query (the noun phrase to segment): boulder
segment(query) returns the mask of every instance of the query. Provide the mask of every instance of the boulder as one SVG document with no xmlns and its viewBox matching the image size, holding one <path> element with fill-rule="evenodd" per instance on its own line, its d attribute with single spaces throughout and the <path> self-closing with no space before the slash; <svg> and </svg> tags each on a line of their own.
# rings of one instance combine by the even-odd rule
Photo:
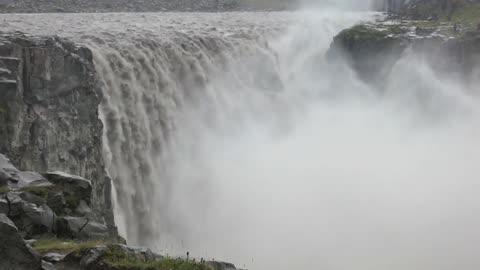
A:
<svg viewBox="0 0 480 270">
<path fill-rule="evenodd" d="M 38 173 L 29 171 L 19 171 L 4 154 L 0 154 L 0 186 L 5 186 L 5 185 L 13 187 L 19 188 L 27 186 L 31 186 L 50 185 L 50 184 L 43 176 Z"/>
<path fill-rule="evenodd" d="M 59 192 L 52 193 L 48 196 L 47 201 L 47 205 L 58 215 L 64 214 L 66 209 L 66 202 L 62 192 L 61 191 Z"/>
<path fill-rule="evenodd" d="M 92 192 L 92 186 L 91 181 L 78 176 L 71 175 L 63 172 L 49 172 L 44 175 L 51 182 L 62 189 L 64 193 L 64 195 L 71 196 L 78 202 L 81 200 L 83 200 L 89 203 L 91 202 Z"/>
<path fill-rule="evenodd" d="M 391 71 L 394 65 L 398 60 L 408 44 L 402 37 L 403 29 L 396 27 L 392 27 L 387 31 L 374 28 L 377 26 L 365 25 L 359 25 L 344 30 L 335 37 L 331 46 L 327 54 L 327 59 L 331 61 L 338 59 L 343 59 L 352 66 L 362 80 L 375 85 L 381 84 Z"/>
<path fill-rule="evenodd" d="M 114 249 L 128 255 L 129 258 L 132 258 L 136 261 L 143 262 L 149 262 L 159 260 L 163 258 L 164 257 L 153 252 L 148 248 L 141 247 L 129 246 L 122 244 L 113 244 L 108 246 L 110 247 L 108 248 Z"/>
<path fill-rule="evenodd" d="M 53 253 L 48 253 L 42 256 L 42 260 L 47 262 L 56 263 L 62 260 L 66 255 L 61 254 L 52 252 Z"/>
<path fill-rule="evenodd" d="M 20 187 L 18 188 L 29 186 L 45 185 L 49 183 L 48 182 L 43 176 L 36 172 L 24 171 L 19 171 L 17 172 L 12 174 L 12 175 L 9 180 L 10 183 L 15 187 Z"/>
<path fill-rule="evenodd" d="M 236 268 L 234 264 L 226 262 L 216 261 L 208 261 L 207 260 L 206 265 L 210 266 L 213 270 L 235 270 Z"/>
<path fill-rule="evenodd" d="M 36 206 L 40 206 L 44 204 L 46 204 L 46 202 L 45 198 L 42 197 L 29 192 L 21 192 L 19 195 L 19 196 L 22 200 L 26 202 L 35 204 Z"/>
<path fill-rule="evenodd" d="M 85 239 L 109 239 L 109 234 L 107 226 L 94 221 L 88 218 L 84 217 L 74 217 L 69 216 L 58 219 L 57 226 L 57 232 L 60 237 L 68 238 Z"/>
<path fill-rule="evenodd" d="M 84 217 L 86 217 L 93 218 L 92 213 L 92 211 L 88 205 L 84 200 L 81 200 L 76 208 L 74 212 L 74 214 Z"/>
<path fill-rule="evenodd" d="M 31 270 L 37 270 L 41 269 L 40 260 L 28 246 L 20 235 L 17 228 L 11 220 L 4 214 L 0 214 L 0 269 Z"/>
<path fill-rule="evenodd" d="M 23 213 L 22 204 L 23 206 L 23 201 L 20 197 L 18 192 L 9 192 L 0 197 L 0 209 L 0 213 L 10 216 L 18 216 L 22 214 Z"/>
<path fill-rule="evenodd" d="M 53 263 L 44 261 L 42 259 L 41 264 L 41 269 L 44 270 L 58 270 Z"/>
<path fill-rule="evenodd" d="M 16 224 L 21 226 L 22 231 L 25 231 L 28 237 L 35 236 L 50 233 L 56 230 L 56 220 L 57 218 L 54 212 L 45 204 L 37 207 L 34 203 L 23 202 L 22 207 L 23 212 L 18 220 Z"/>
<path fill-rule="evenodd" d="M 70 253 L 61 261 L 55 265 L 60 269 L 99 270 L 113 270 L 118 268 L 109 264 L 102 260 L 104 255 L 108 252 L 114 253 L 116 257 L 123 258 L 141 263 L 156 261 L 164 257 L 154 253 L 149 248 L 134 247 L 118 244 L 112 244 L 108 245 L 103 245 L 88 249 Z"/>
<path fill-rule="evenodd" d="M 8 184 L 8 180 L 12 177 L 12 174 L 18 172 L 18 171 L 8 158 L 4 155 L 0 153 L 0 186 L 4 186 Z"/>
</svg>

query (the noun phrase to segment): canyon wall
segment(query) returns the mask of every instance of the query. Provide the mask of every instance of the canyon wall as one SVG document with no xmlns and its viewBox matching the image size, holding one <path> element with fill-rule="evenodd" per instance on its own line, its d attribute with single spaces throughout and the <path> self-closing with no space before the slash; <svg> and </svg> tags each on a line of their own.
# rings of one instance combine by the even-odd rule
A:
<svg viewBox="0 0 480 270">
<path fill-rule="evenodd" d="M 62 171 L 84 177 L 91 180 L 93 185 L 93 196 L 92 207 L 98 220 L 103 221 L 115 230 L 110 196 L 111 190 L 111 182 L 105 170 L 102 154 L 102 137 L 103 127 L 98 115 L 98 108 L 101 98 L 96 82 L 91 51 L 55 37 L 31 37 L 16 33 L 2 34 L 0 36 L 0 153 L 7 155 L 20 170 L 38 171 L 43 173 L 49 171 Z"/>
</svg>

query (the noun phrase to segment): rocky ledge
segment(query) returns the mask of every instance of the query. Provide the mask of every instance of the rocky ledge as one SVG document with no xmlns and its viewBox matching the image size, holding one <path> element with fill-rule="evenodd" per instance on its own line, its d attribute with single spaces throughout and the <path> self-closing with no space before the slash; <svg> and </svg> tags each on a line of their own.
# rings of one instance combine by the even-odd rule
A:
<svg viewBox="0 0 480 270">
<path fill-rule="evenodd" d="M 90 181 L 81 177 L 61 172 L 49 172 L 42 174 L 30 171 L 19 171 L 6 156 L 0 154 L 0 269 L 31 270 L 133 270 L 148 269 L 169 270 L 173 269 L 198 270 L 225 270 L 236 269 L 233 264 L 221 262 L 187 259 L 165 257 L 154 253 L 146 248 L 127 246 L 125 240 L 110 233 L 108 226 L 96 220 L 91 208 L 92 194 L 92 185 Z"/>
<path fill-rule="evenodd" d="M 354 69 L 360 78 L 369 83 L 381 87 L 397 61 L 407 52 L 414 54 L 431 66 L 434 71 L 461 77 L 464 82 L 478 82 L 480 66 L 480 25 L 476 25 L 478 18 L 470 19 L 465 18 L 451 21 L 442 19 L 432 20 L 394 19 L 395 12 L 388 16 L 382 16 L 374 22 L 363 23 L 342 31 L 335 37 L 327 54 L 328 57 L 343 57 Z M 471 8 L 476 8 L 473 3 Z"/>
<path fill-rule="evenodd" d="M 77 46 L 58 37 L 34 37 L 16 33 L 0 33 L 0 152 L 9 157 L 13 165 L 20 170 L 16 175 L 21 181 L 29 175 L 23 171 L 36 171 L 40 172 L 61 171 L 91 180 L 91 198 L 85 199 L 92 211 L 91 216 L 107 224 L 112 235 L 116 235 L 110 195 L 111 182 L 105 171 L 102 153 L 102 139 L 103 127 L 98 115 L 98 107 L 101 98 L 100 91 L 97 86 L 91 51 L 86 48 Z M 56 179 L 47 175 L 54 184 Z"/>
</svg>

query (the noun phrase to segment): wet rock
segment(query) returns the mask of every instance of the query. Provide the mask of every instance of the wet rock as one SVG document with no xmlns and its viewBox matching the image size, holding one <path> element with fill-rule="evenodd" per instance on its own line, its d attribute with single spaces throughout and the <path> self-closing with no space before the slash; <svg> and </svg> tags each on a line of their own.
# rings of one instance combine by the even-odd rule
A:
<svg viewBox="0 0 480 270">
<path fill-rule="evenodd" d="M 0 265 L 0 269 L 31 270 L 36 270 L 40 269 L 40 260 L 36 257 L 34 253 L 27 245 L 19 233 L 17 228 L 11 220 L 7 218 L 4 214 L 0 214 L 0 250 L 1 254 Z"/>
<path fill-rule="evenodd" d="M 78 205 L 76 209 L 75 210 L 75 214 L 81 216 L 88 217 L 92 218 L 92 212 L 90 208 L 86 202 L 82 200 L 81 200 Z"/>
<path fill-rule="evenodd" d="M 40 206 L 46 203 L 46 201 L 44 198 L 37 195 L 33 194 L 29 192 L 21 192 L 19 195 L 19 196 L 23 201 L 35 204 L 36 206 Z"/>
<path fill-rule="evenodd" d="M 17 192 L 10 192 L 0 197 L 0 198 L 4 197 L 0 201 L 0 213 L 8 215 L 9 217 L 14 216 L 18 216 L 22 214 L 23 212 L 23 200 L 22 200 Z"/>
<path fill-rule="evenodd" d="M 66 213 L 66 202 L 62 192 L 61 191 L 59 192 L 52 193 L 48 196 L 47 200 L 47 204 L 57 215 L 61 215 Z"/>
<path fill-rule="evenodd" d="M 113 244 L 115 245 L 110 245 L 109 248 L 113 248 L 122 252 L 123 253 L 127 254 L 130 258 L 134 258 L 136 261 L 143 262 L 149 262 L 158 260 L 163 258 L 164 257 L 153 252 L 148 248 L 140 247 L 129 246 L 122 244 Z"/>
<path fill-rule="evenodd" d="M 367 82 L 374 84 L 381 84 L 391 71 L 394 65 L 408 45 L 394 27 L 394 32 L 382 31 L 377 29 L 373 26 L 365 25 L 358 25 L 342 31 L 336 36 L 327 54 L 327 59 L 345 59 L 353 68 L 358 74 L 360 78 Z"/>
<path fill-rule="evenodd" d="M 0 153 L 0 186 L 4 186 L 8 184 L 8 180 L 12 178 L 12 174 L 16 173 L 18 171 L 8 158 L 4 155 Z"/>
<path fill-rule="evenodd" d="M 214 270 L 232 270 L 236 269 L 235 265 L 231 263 L 226 262 L 214 261 L 207 261 L 206 264 L 212 268 Z"/>
<path fill-rule="evenodd" d="M 64 171 L 93 181 L 89 198 L 83 198 L 89 205 L 97 219 L 101 220 L 105 218 L 107 223 L 113 228 L 114 224 L 110 193 L 110 180 L 106 175 L 102 152 L 102 140 L 103 126 L 99 118 L 100 90 L 97 86 L 92 54 L 89 49 L 77 46 L 72 43 L 57 37 L 42 37 L 26 36 L 19 33 L 1 33 L 0 38 L 0 59 L 3 69 L 9 70 L 8 80 L 0 80 L 1 95 L 0 102 L 0 152 L 11 158 L 11 163 L 20 171 L 46 172 L 51 171 Z M 0 165 L 0 181 L 0 186 L 9 179 L 13 179 L 22 184 L 21 179 L 15 179 L 15 169 Z M 21 173 L 18 177 L 34 180 L 29 185 L 44 185 L 39 180 L 37 175 Z M 13 1 L 17 4 L 21 6 L 21 1 Z M 3 158 L 0 163 L 6 163 Z"/>
<path fill-rule="evenodd" d="M 58 220 L 57 225 L 57 230 L 60 237 L 68 238 L 83 239 L 109 239 L 109 234 L 107 226 L 91 220 L 89 218 L 81 217 L 63 217 Z"/>
<path fill-rule="evenodd" d="M 38 185 L 44 183 L 48 183 L 43 176 L 36 172 L 24 171 L 19 171 L 15 173 L 14 173 L 10 179 L 8 180 L 13 183 L 14 183 L 14 186 L 19 188 L 32 185 L 33 186 Z"/>
<path fill-rule="evenodd" d="M 63 193 L 70 196 L 74 196 L 77 200 L 77 204 L 82 200 L 83 200 L 89 203 L 91 201 L 92 191 L 92 186 L 91 181 L 78 176 L 76 176 L 61 172 L 49 172 L 45 174 L 45 175 L 48 180 L 54 184 L 62 189 Z"/>
<path fill-rule="evenodd" d="M 45 261 L 41 261 L 41 269 L 44 270 L 58 270 L 53 263 Z"/>
<path fill-rule="evenodd" d="M 415 31 L 416 35 L 422 36 L 426 36 L 430 35 L 436 31 L 436 28 L 434 27 L 416 27 Z"/>
<path fill-rule="evenodd" d="M 61 261 L 66 255 L 61 254 L 57 253 L 48 253 L 42 256 L 42 260 L 46 261 L 47 262 L 55 263 Z"/>
<path fill-rule="evenodd" d="M 56 229 L 56 220 L 57 218 L 54 212 L 45 204 L 38 207 L 32 203 L 23 202 L 22 207 L 23 212 L 20 217 L 16 223 L 22 231 L 26 231 L 26 236 L 31 237 L 48 233 L 50 233 Z"/>
<path fill-rule="evenodd" d="M 149 249 L 145 248 L 128 246 L 120 244 L 111 244 L 109 245 L 103 245 L 73 253 L 68 254 L 64 259 L 57 264 L 59 269 L 66 269 L 111 270 L 117 269 L 116 267 L 105 264 L 102 260 L 102 255 L 108 252 L 114 252 L 117 256 L 121 256 L 140 263 L 151 262 L 163 258 L 162 256 L 154 253 Z"/>
<path fill-rule="evenodd" d="M 36 172 L 26 171 L 19 171 L 4 154 L 0 154 L 0 186 L 8 185 L 12 187 L 19 188 L 29 186 L 34 186 L 51 185 L 43 176 Z"/>
</svg>

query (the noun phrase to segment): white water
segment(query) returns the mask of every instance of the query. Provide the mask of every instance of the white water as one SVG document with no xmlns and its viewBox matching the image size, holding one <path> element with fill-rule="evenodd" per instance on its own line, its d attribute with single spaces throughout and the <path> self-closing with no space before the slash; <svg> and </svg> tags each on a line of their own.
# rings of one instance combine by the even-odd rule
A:
<svg viewBox="0 0 480 270">
<path fill-rule="evenodd" d="M 69 36 L 92 48 L 105 96 L 102 109 L 106 132 L 105 158 L 116 189 L 116 217 L 118 225 L 131 243 L 149 246 L 165 254 L 182 255 L 188 250 L 193 256 L 229 260 L 251 269 L 272 269 L 311 268 L 333 270 L 410 269 L 431 270 L 477 269 L 480 265 L 476 244 L 479 240 L 480 210 L 478 173 L 480 121 L 479 105 L 472 86 L 466 86 L 442 74 L 435 74 L 420 58 L 408 53 L 396 64 L 384 90 L 373 89 L 357 79 L 353 71 L 343 65 L 325 62 L 324 55 L 334 35 L 344 28 L 368 17 L 368 14 L 325 10 L 317 12 L 287 13 L 165 14 L 55 15 L 54 17 L 15 15 L 7 20 L 11 27 Z"/>
</svg>

